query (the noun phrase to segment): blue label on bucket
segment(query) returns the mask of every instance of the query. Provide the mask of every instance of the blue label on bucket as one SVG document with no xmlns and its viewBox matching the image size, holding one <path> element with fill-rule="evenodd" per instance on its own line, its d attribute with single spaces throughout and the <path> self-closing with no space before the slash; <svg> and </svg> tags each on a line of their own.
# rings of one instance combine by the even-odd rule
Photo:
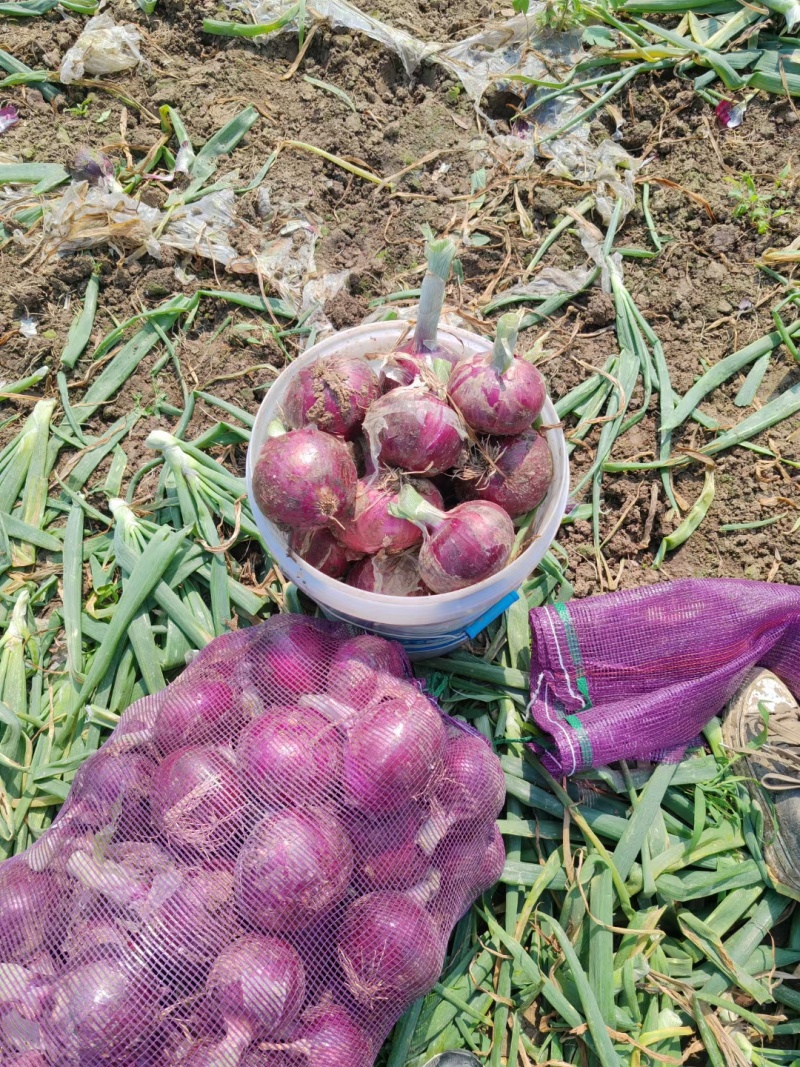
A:
<svg viewBox="0 0 800 1067">
<path fill-rule="evenodd" d="M 493 621 L 497 618 L 509 607 L 519 599 L 518 591 L 512 591 L 504 597 L 486 612 L 471 624 L 465 628 L 466 635 L 471 639 L 475 637 Z"/>
<path fill-rule="evenodd" d="M 329 618 L 338 620 L 398 642 L 403 646 L 411 658 L 423 658 L 439 656 L 452 651 L 467 640 L 475 637 L 495 619 L 499 617 L 508 607 L 519 599 L 518 593 L 514 591 L 504 597 L 468 626 L 450 632 L 412 636 L 389 627 L 371 626 L 363 621 L 320 605 L 324 615 Z"/>
</svg>

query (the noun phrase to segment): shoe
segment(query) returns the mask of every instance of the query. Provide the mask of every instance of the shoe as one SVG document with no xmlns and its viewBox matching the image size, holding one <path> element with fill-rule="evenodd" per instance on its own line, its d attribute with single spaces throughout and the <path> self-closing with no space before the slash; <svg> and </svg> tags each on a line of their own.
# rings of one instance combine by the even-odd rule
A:
<svg viewBox="0 0 800 1067">
<path fill-rule="evenodd" d="M 424 1064 L 423 1067 L 481 1067 L 481 1061 L 470 1052 L 458 1050 L 459 1051 L 448 1051 L 435 1056 Z"/>
<path fill-rule="evenodd" d="M 790 691 L 775 674 L 762 668 L 755 668 L 748 675 L 723 714 L 722 741 L 731 754 L 739 753 L 741 758 L 734 769 L 746 779 L 744 783 L 754 803 L 762 814 L 764 823 L 764 859 L 777 891 L 800 900 L 800 707 Z M 764 743 L 754 749 L 749 747 L 766 732 Z"/>
</svg>

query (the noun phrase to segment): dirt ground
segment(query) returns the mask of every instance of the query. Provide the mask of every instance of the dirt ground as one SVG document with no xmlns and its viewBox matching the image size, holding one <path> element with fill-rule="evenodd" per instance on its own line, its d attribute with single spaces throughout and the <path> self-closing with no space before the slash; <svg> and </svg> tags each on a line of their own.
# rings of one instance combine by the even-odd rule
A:
<svg viewBox="0 0 800 1067">
<path fill-rule="evenodd" d="M 152 16 L 116 0 L 107 9 L 142 29 L 145 66 L 105 80 L 130 99 L 127 105 L 109 92 L 73 88 L 52 108 L 34 88 L 9 88 L 0 102 L 17 105 L 22 121 L 2 135 L 0 150 L 5 160 L 71 162 L 78 147 L 100 148 L 113 158 L 140 157 L 159 138 L 158 107 L 167 103 L 178 109 L 196 146 L 244 107 L 254 103 L 262 116 L 221 170 L 236 168 L 246 184 L 283 138 L 301 141 L 366 165 L 385 178 L 405 170 L 393 190 L 375 187 L 308 152 L 284 147 L 266 179 L 272 201 L 310 210 L 324 221 L 316 255 L 318 271 L 352 269 L 351 286 L 325 309 L 337 329 L 361 322 L 374 298 L 419 284 L 423 224 L 460 236 L 473 173 L 488 145 L 470 102 L 443 68 L 427 63 L 409 80 L 396 56 L 368 38 L 320 26 L 295 74 L 297 39 L 289 34 L 258 42 L 207 36 L 200 29 L 201 17 L 230 18 L 222 4 L 162 0 Z M 665 247 L 656 259 L 625 259 L 625 278 L 632 295 L 663 343 L 675 388 L 682 395 L 707 366 L 769 331 L 778 286 L 754 264 L 766 248 L 785 246 L 799 230 L 798 113 L 789 102 L 762 94 L 751 102 L 741 128 L 726 131 L 684 81 L 651 74 L 616 101 L 624 119 L 621 144 L 648 162 L 653 217 Z M 715 501 L 698 531 L 657 570 L 651 566 L 661 538 L 675 527 L 657 473 L 605 476 L 602 532 L 612 585 L 621 588 L 668 578 L 729 576 L 796 582 L 800 551 L 798 475 L 800 419 L 783 422 L 754 443 L 768 446 L 789 464 L 740 448 L 717 457 Z M 28 244 L 10 243 L 0 254 L 0 380 L 14 379 L 45 362 L 55 367 L 92 264 L 87 254 L 44 262 L 35 230 Z M 587 190 L 548 175 L 536 164 L 517 186 L 536 233 L 524 237 L 505 168 L 499 164 L 489 172 L 489 194 L 508 189 L 484 244 L 460 251 L 465 283 L 451 287 L 449 302 L 474 318 L 487 297 L 520 280 L 530 256 L 565 205 L 577 203 Z M 254 412 L 283 355 L 273 343 L 246 344 L 238 325 L 256 322 L 253 313 L 206 301 L 177 350 L 184 378 Z M 102 286 L 93 342 L 130 315 L 215 280 L 208 260 L 125 262 L 106 247 L 93 255 L 102 265 Z M 553 397 L 571 388 L 616 350 L 613 303 L 595 288 L 549 323 L 545 351 L 557 353 L 543 365 Z M 506 10 L 473 0 L 450 6 L 442 0 L 382 0 L 374 7 L 360 7 L 427 40 L 460 39 Z M 35 69 L 55 69 L 85 20 L 56 10 L 27 22 L 0 20 L 0 46 Z M 179 385 L 170 363 L 156 378 L 150 371 L 159 354 L 151 352 L 122 390 L 87 428 L 94 433 L 138 402 L 152 411 L 160 396 L 179 404 Z M 771 231 L 760 236 L 747 219 L 734 219 L 730 180 L 746 174 L 788 214 L 774 218 Z M 560 539 L 569 556 L 569 575 L 580 597 L 600 590 L 588 522 L 563 529 Z M 657 445 L 655 396 L 644 419 L 617 442 L 613 459 L 650 458 Z M 775 354 L 755 402 L 761 405 L 799 377 L 791 356 L 782 347 Z M 171 430 L 177 420 L 155 412 L 142 419 L 125 445 L 133 472 L 148 456 L 143 440 L 156 425 Z M 733 405 L 742 377 L 711 395 L 702 410 L 727 426 L 748 412 Z M 570 269 L 585 262 L 577 236 L 566 234 L 543 262 Z M 652 247 L 638 205 L 626 221 L 617 243 L 644 249 Z M 675 475 L 675 490 L 690 505 L 701 490 L 703 471 L 692 467 Z M 259 293 L 256 277 L 228 277 L 218 268 L 220 287 Z M 572 457 L 576 476 L 591 462 L 598 429 Z M 676 444 L 700 446 L 710 435 L 693 422 L 676 437 Z M 220 416 L 198 403 L 189 437 Z M 720 532 L 720 525 L 776 518 L 776 522 L 756 530 Z M 94 372 L 87 354 L 68 378 L 74 389 Z M 151 181 L 142 199 L 161 207 L 170 189 Z M 306 75 L 347 92 L 355 107 L 306 81 Z M 255 191 L 243 197 L 245 219 L 258 224 Z M 36 321 L 36 337 L 20 336 L 18 323 L 26 314 Z M 27 401 L 0 400 L 6 413 L 29 410 Z M 598 138 L 614 130 L 610 115 L 593 124 Z M 57 395 L 52 374 L 36 391 Z M 776 179 L 788 163 L 792 174 L 776 189 Z M 540 329 L 522 338 L 530 348 Z"/>
</svg>

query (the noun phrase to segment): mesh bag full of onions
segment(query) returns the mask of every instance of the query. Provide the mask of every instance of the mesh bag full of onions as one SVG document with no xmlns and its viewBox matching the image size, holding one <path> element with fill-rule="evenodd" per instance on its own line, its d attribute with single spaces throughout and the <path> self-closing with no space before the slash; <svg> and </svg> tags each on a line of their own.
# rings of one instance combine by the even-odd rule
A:
<svg viewBox="0 0 800 1067">
<path fill-rule="evenodd" d="M 501 765 L 481 735 L 441 713 L 416 682 L 401 646 L 330 622 L 283 614 L 259 626 L 220 637 L 201 652 L 171 686 L 130 706 L 103 747 L 80 768 L 59 817 L 32 847 L 0 865 L 0 1064 L 12 1067 L 371 1067 L 384 1039 L 405 1008 L 437 982 L 452 926 L 478 894 L 498 880 L 505 856 L 495 821 L 505 797 Z"/>
</svg>

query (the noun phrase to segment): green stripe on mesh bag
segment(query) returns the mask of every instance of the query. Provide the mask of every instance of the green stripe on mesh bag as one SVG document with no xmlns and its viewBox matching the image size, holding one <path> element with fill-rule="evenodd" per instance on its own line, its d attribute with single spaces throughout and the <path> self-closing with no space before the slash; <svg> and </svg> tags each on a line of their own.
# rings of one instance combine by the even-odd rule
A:
<svg viewBox="0 0 800 1067">
<path fill-rule="evenodd" d="M 593 755 L 591 743 L 586 730 L 578 715 L 569 714 L 564 717 L 564 721 L 576 732 L 581 753 L 582 763 L 581 767 L 576 768 L 576 772 L 591 768 L 593 761 Z"/>
<path fill-rule="evenodd" d="M 566 604 L 558 602 L 553 605 L 563 625 L 568 649 L 572 663 L 575 669 L 575 683 L 584 700 L 584 710 L 592 707 L 588 686 L 584 671 L 584 665 L 579 646 L 576 632 Z"/>
</svg>

